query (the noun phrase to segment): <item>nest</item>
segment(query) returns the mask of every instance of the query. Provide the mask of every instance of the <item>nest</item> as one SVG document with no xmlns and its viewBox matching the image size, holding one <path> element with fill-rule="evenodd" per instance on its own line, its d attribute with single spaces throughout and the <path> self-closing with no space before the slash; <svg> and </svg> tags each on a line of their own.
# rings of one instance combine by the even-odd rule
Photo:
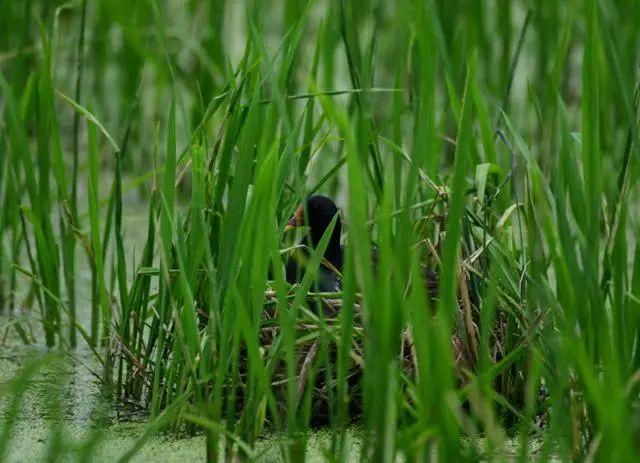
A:
<svg viewBox="0 0 640 463">
<path fill-rule="evenodd" d="M 306 395 L 310 394 L 311 407 L 310 420 L 312 425 L 319 426 L 328 424 L 331 403 L 337 396 L 336 378 L 332 367 L 337 362 L 339 335 L 322 336 L 321 332 L 340 333 L 340 314 L 343 304 L 342 299 L 310 295 L 307 300 L 309 307 L 317 308 L 313 312 L 305 307 L 300 309 L 300 313 L 296 321 L 296 405 L 299 409 Z M 354 304 L 353 327 L 346 378 L 348 389 L 349 417 L 357 421 L 362 415 L 362 378 L 365 366 L 364 355 L 364 341 L 365 331 L 360 303 Z M 260 337 L 263 358 L 268 358 L 276 347 L 281 328 L 279 321 L 278 305 L 274 293 L 268 291 Z M 399 364 L 404 374 L 410 379 L 414 378 L 417 370 L 417 356 L 411 329 L 404 328 L 399 348 Z M 283 413 L 287 404 L 287 386 L 290 381 L 284 355 L 280 355 L 272 379 L 271 385 L 275 393 Z M 470 356 L 465 354 L 464 343 L 457 332 L 452 336 L 451 343 L 459 380 L 463 383 L 465 376 L 462 371 L 469 368 Z M 432 305 L 436 304 L 438 280 L 436 274 L 432 273 L 425 279 Z M 472 304 L 462 293 L 457 304 L 462 317 L 465 305 Z M 461 282 L 460 294 L 466 289 L 466 282 Z M 318 306 L 322 311 L 322 318 L 318 314 Z"/>
</svg>

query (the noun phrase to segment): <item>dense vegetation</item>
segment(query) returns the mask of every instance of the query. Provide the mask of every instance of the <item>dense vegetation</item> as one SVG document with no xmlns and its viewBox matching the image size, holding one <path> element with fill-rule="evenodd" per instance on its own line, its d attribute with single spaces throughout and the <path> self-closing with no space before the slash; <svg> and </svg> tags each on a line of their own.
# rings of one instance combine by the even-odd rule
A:
<svg viewBox="0 0 640 463">
<path fill-rule="evenodd" d="M 221 0 L 71 1 L 6 0 L 0 2 L 0 304 L 3 336 L 70 354 L 88 345 L 101 368 L 99 381 L 112 404 L 146 410 L 150 416 L 149 434 L 165 428 L 206 433 L 208 458 L 255 457 L 255 443 L 264 436 L 281 435 L 282 458 L 296 461 L 305 455 L 305 442 L 317 424 L 330 429 L 327 458 L 346 459 L 349 429 L 361 430 L 363 460 L 392 461 L 397 457 L 443 461 L 503 460 L 509 446 L 522 459 L 637 461 L 640 456 L 640 249 L 636 246 L 639 167 L 637 70 L 640 45 L 640 11 L 632 0 L 536 1 L 522 0 L 300 0 L 228 2 Z M 342 209 L 346 250 L 341 293 L 319 294 L 313 286 L 326 240 L 312 253 L 303 280 L 292 286 L 284 278 L 284 263 L 298 241 L 283 228 L 301 200 L 317 192 L 333 197 Z M 0 461 L 11 444 L 12 425 L 19 416 L 24 383 L 50 358 L 43 357 L 0 385 L 9 402 L 0 429 Z M 145 206 L 148 227 L 141 247 L 127 227 L 128 211 Z M 430 297 L 422 276 L 426 270 L 438 274 L 437 296 Z M 84 271 L 90 271 L 90 301 L 79 297 Z M 94 437 L 76 452 L 81 460 L 99 439 Z M 75 453 L 52 444 L 49 457 Z M 377 271 L 372 268 L 372 242 L 376 245 Z"/>
</svg>

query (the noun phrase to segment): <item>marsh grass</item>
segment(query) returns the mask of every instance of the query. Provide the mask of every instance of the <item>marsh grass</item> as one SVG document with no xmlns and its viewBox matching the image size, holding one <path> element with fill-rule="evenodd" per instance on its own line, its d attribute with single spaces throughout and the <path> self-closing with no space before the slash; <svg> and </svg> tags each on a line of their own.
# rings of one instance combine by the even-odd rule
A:
<svg viewBox="0 0 640 463">
<path fill-rule="evenodd" d="M 150 412 L 150 427 L 123 459 L 131 459 L 155 431 L 168 428 L 205 432 L 207 459 L 255 458 L 258 438 L 276 432 L 283 460 L 299 461 L 320 415 L 332 435 L 326 458 L 343 462 L 349 454 L 347 434 L 354 421 L 362 426 L 361 459 L 380 461 L 431 459 L 454 461 L 500 460 L 510 436 L 518 440 L 516 459 L 632 461 L 638 457 L 638 407 L 640 263 L 635 240 L 638 167 L 637 71 L 638 32 L 631 2 L 606 0 L 575 2 L 325 1 L 228 2 L 115 1 L 94 3 L 8 2 L 0 22 L 0 85 L 4 118 L 0 128 L 0 309 L 17 315 L 10 328 L 24 341 L 70 350 L 79 342 L 90 344 L 103 367 L 101 382 L 116 402 L 134 403 Z M 303 198 L 318 191 L 338 199 L 346 224 L 346 252 L 341 294 L 316 294 L 313 284 L 329 234 L 311 254 L 302 282 L 290 286 L 282 267 L 292 243 L 283 226 Z M 124 220 L 130 198 L 137 195 L 148 207 L 146 243 L 140 254 L 131 252 Z M 91 272 L 91 307 L 78 303 L 76 256 L 86 260 Z M 438 297 L 430 297 L 422 275 L 426 269 L 438 274 Z M 44 335 L 38 340 L 20 314 L 32 311 Z M 315 311 L 324 298 L 338 303 L 339 311 Z M 0 433 L 0 456 L 12 439 L 6 429 Z M 542 443 L 538 455 L 529 454 L 531 438 Z M 378 272 L 373 270 L 372 242 L 376 244 Z M 19 411 L 17 404 L 5 422 L 11 425 Z"/>
</svg>

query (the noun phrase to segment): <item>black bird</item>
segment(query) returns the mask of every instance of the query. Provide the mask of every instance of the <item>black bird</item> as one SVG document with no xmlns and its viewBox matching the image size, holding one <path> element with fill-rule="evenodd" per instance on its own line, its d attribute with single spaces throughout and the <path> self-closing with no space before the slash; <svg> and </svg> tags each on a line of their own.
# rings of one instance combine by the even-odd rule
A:
<svg viewBox="0 0 640 463">
<path fill-rule="evenodd" d="M 314 248 L 317 246 L 334 217 L 337 215 L 336 223 L 323 257 L 325 261 L 319 268 L 314 289 L 321 292 L 341 292 L 341 281 L 339 273 L 343 272 L 344 248 L 340 243 L 342 224 L 338 208 L 330 198 L 318 194 L 307 198 L 304 205 L 300 205 L 284 230 L 289 230 L 306 225 L 305 218 L 306 216 L 310 230 L 309 235 L 311 241 L 311 246 L 306 237 L 301 244 Z M 292 284 L 302 281 L 305 265 L 309 258 L 308 252 L 304 250 L 294 252 L 288 260 L 286 268 L 286 280 Z M 432 301 L 437 298 L 439 282 L 437 273 L 423 266 L 421 273 L 429 297 Z M 378 275 L 379 249 L 373 245 L 371 255 L 374 275 Z"/>
<path fill-rule="evenodd" d="M 315 249 L 335 216 L 338 216 L 323 257 L 325 262 L 319 267 L 314 289 L 321 292 L 337 292 L 341 290 L 341 285 L 339 273 L 343 271 L 344 249 L 340 242 L 342 225 L 339 211 L 336 205 L 330 198 L 319 195 L 315 195 L 307 198 L 304 204 L 298 207 L 295 214 L 288 223 L 285 230 L 289 230 L 306 225 L 310 226 L 308 238 L 304 238 L 302 244 Z M 293 283 L 300 282 L 304 274 L 304 267 L 309 258 L 309 253 L 303 249 L 294 251 L 293 255 L 289 258 L 286 267 L 286 278 L 288 282 Z"/>
</svg>

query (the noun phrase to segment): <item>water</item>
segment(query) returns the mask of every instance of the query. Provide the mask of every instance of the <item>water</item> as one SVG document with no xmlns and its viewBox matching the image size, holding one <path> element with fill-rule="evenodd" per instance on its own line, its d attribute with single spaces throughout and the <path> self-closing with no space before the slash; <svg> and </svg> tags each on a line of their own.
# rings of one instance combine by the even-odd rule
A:
<svg viewBox="0 0 640 463">
<path fill-rule="evenodd" d="M 0 319 L 0 386 L 12 379 L 31 362 L 41 360 L 45 364 L 24 386 L 25 392 L 18 417 L 15 421 L 6 462 L 29 462 L 44 461 L 54 440 L 64 448 L 72 449 L 66 455 L 67 460 L 77 460 L 71 456 L 79 447 L 94 438 L 96 443 L 90 454 L 91 461 L 115 462 L 132 448 L 143 434 L 148 424 L 144 414 L 121 413 L 102 393 L 99 378 L 103 368 L 80 337 L 77 350 L 70 352 L 51 351 L 41 346 L 26 346 L 21 344 L 10 325 L 13 320 L 4 315 Z M 151 438 L 131 461 L 203 461 L 205 445 L 202 435 L 180 438 L 171 433 L 159 433 Z M 125 245 L 130 257 L 140 258 L 146 236 L 146 205 L 128 204 L 124 227 L 126 235 Z M 90 272 L 82 249 L 77 249 L 76 276 L 78 319 L 85 327 L 89 326 L 90 308 Z M 8 394 L 0 388 L 0 433 L 7 424 Z M 38 341 L 43 339 L 39 324 L 33 317 L 38 315 L 35 307 L 22 315 L 33 330 Z"/>
<path fill-rule="evenodd" d="M 24 386 L 25 391 L 20 412 L 15 422 L 6 463 L 45 461 L 53 442 L 68 450 L 61 455 L 62 461 L 78 461 L 77 451 L 88 442 L 95 441 L 88 456 L 92 462 L 110 462 L 117 461 L 133 448 L 146 430 L 149 423 L 144 413 L 136 414 L 119 411 L 102 393 L 99 380 L 91 371 L 99 372 L 100 366 L 88 349 L 79 349 L 71 355 L 67 353 L 52 351 L 39 347 L 18 345 L 10 336 L 0 347 L 0 386 L 18 375 L 29 362 L 44 360 L 45 364 Z M 205 439 L 203 435 L 179 436 L 169 431 L 156 433 L 138 450 L 130 461 L 152 461 L 156 462 L 205 461 Z M 308 446 L 308 461 L 322 461 L 330 442 L 330 433 L 324 429 L 310 434 Z M 278 436 L 258 441 L 256 448 L 259 461 L 272 462 L 282 461 Z M 1 388 L 3 398 L 0 402 L 0 434 L 7 423 L 8 396 Z M 351 456 L 356 460 L 360 450 L 357 430 L 353 429 L 351 437 Z M 4 331 L 8 319 L 0 316 L 0 332 Z"/>
</svg>

